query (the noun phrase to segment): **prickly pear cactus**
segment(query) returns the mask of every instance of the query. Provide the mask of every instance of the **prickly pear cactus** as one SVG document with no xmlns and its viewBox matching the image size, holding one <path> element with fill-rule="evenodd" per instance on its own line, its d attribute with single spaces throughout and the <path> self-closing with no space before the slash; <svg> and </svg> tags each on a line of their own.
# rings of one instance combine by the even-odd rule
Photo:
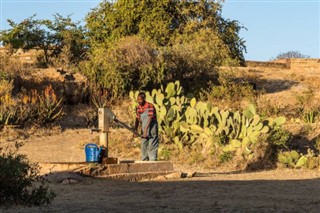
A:
<svg viewBox="0 0 320 213">
<path fill-rule="evenodd" d="M 208 103 L 195 100 L 197 98 L 184 96 L 183 89 L 178 81 L 168 83 L 165 89 L 162 85 L 160 89 L 154 89 L 150 92 L 146 92 L 146 100 L 154 104 L 156 110 L 159 127 L 159 131 L 165 143 L 174 143 L 181 149 L 185 146 L 191 146 L 194 144 L 200 145 L 204 147 L 217 146 L 216 138 L 221 136 L 226 139 L 221 148 L 226 152 L 232 152 L 241 149 L 244 156 L 252 156 L 252 149 L 260 140 L 262 135 L 268 134 L 271 129 L 281 125 L 285 122 L 285 118 L 281 117 L 270 120 L 263 120 L 256 114 L 256 110 L 253 105 L 249 105 L 246 110 L 233 112 L 225 110 L 220 110 Z M 129 95 L 132 100 L 136 101 L 139 91 L 135 92 L 131 91 Z"/>
</svg>

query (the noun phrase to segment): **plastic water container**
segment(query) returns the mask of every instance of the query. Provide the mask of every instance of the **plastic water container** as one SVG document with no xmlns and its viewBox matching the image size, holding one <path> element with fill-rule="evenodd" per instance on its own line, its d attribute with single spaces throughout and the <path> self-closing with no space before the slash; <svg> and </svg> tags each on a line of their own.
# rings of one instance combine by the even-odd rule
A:
<svg viewBox="0 0 320 213">
<path fill-rule="evenodd" d="M 96 144 L 86 144 L 85 149 L 86 158 L 86 162 L 101 162 L 101 153 L 102 147 L 99 148 Z"/>
</svg>

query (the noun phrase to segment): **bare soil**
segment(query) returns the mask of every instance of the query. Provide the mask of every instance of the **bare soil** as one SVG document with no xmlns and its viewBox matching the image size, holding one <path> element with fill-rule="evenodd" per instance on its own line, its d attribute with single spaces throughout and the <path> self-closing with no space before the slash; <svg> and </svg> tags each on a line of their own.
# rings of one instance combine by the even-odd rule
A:
<svg viewBox="0 0 320 213">
<path fill-rule="evenodd" d="M 320 180 L 318 171 L 288 170 L 278 170 L 241 174 L 215 173 L 201 173 L 204 177 L 199 177 L 159 181 L 130 182 L 109 180 L 94 178 L 87 178 L 80 183 L 67 185 L 57 184 L 51 185 L 57 195 L 51 206 L 39 208 L 39 207 L 28 208 L 16 207 L 5 212 L 318 212 L 320 208 Z"/>
</svg>

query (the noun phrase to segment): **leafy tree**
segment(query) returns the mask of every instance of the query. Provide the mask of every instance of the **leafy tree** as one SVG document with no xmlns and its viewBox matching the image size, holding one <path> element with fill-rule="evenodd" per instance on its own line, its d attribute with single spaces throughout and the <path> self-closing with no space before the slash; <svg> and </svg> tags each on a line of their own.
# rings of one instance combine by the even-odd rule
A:
<svg viewBox="0 0 320 213">
<path fill-rule="evenodd" d="M 50 63 L 50 58 L 54 57 L 58 57 L 64 48 L 68 48 L 68 51 L 70 51 L 69 61 L 73 61 L 84 53 L 86 47 L 84 37 L 84 29 L 76 23 L 72 22 L 70 15 L 65 18 L 58 14 L 54 14 L 54 21 L 48 20 L 39 20 L 35 19 L 36 14 L 28 18 L 19 23 L 15 23 L 11 20 L 8 20 L 9 24 L 11 28 L 0 32 L 0 41 L 5 45 L 10 45 L 14 48 L 20 48 L 27 50 L 34 48 L 39 48 L 44 51 L 44 56 L 46 64 Z"/>
<path fill-rule="evenodd" d="M 79 22 L 73 22 L 70 15 L 64 17 L 59 14 L 54 14 L 54 21 L 48 21 L 47 27 L 52 34 L 52 43 L 54 46 L 52 53 L 53 57 L 58 57 L 62 53 L 68 54 L 65 59 L 64 63 L 70 63 L 78 61 L 82 58 L 84 54 L 87 50 L 87 47 L 85 37 L 85 31 L 82 26 L 79 25 Z"/>
<path fill-rule="evenodd" d="M 114 50 L 114 46 L 124 38 L 135 36 L 151 45 L 157 59 L 157 66 L 148 66 L 155 71 L 148 71 L 149 81 L 157 78 L 157 83 L 171 78 L 180 79 L 187 77 L 190 79 L 194 79 L 204 73 L 208 74 L 215 71 L 217 66 L 226 65 L 237 65 L 244 62 L 243 51 L 245 51 L 244 41 L 239 36 L 239 32 L 243 27 L 236 21 L 231 21 L 223 18 L 221 15 L 222 6 L 220 1 L 206 0 L 193 1 L 187 0 L 165 0 L 161 1 L 153 0 L 146 0 L 142 1 L 134 0 L 120 0 L 112 2 L 106 1 L 102 2 L 87 15 L 86 20 L 88 43 L 91 47 L 90 54 L 91 65 L 87 64 L 85 69 L 85 73 L 91 73 L 87 76 L 97 83 L 114 91 L 120 88 L 126 90 L 128 84 L 124 82 L 134 82 L 132 86 L 136 89 L 146 86 L 151 83 L 145 83 L 146 78 L 136 77 L 132 80 L 127 79 L 137 75 L 124 75 L 123 66 L 120 70 L 118 64 L 121 61 L 110 56 L 110 50 Z M 95 62 L 101 61 L 101 55 L 105 55 L 105 60 L 110 62 L 99 64 L 99 69 L 93 68 Z M 111 86 L 114 82 L 114 77 L 110 77 L 112 72 L 117 79 L 127 77 L 118 82 L 119 84 Z M 134 72 L 141 74 L 145 72 L 139 68 Z M 121 50 L 122 53 L 131 51 L 130 48 Z M 156 73 L 162 73 L 158 76 Z M 113 66 L 112 70 L 109 66 Z M 127 70 L 126 73 L 131 72 Z M 150 76 L 152 74 L 156 76 Z"/>
<path fill-rule="evenodd" d="M 209 29 L 216 33 L 223 42 L 230 48 L 229 57 L 244 63 L 243 51 L 245 51 L 244 41 L 239 36 L 239 31 L 243 28 L 238 22 L 224 19 L 221 15 L 221 3 L 216 1 L 210 0 L 191 1 L 189 0 L 165 0 L 161 1 L 153 0 L 147 0 L 143 1 L 135 0 L 118 0 L 113 3 L 109 1 L 104 1 L 91 11 L 86 18 L 86 26 L 89 31 L 88 36 L 91 47 L 104 45 L 108 48 L 113 42 L 113 41 L 125 36 L 138 35 L 160 46 L 170 46 L 175 44 L 176 38 L 182 35 L 195 33 L 201 29 Z"/>
<path fill-rule="evenodd" d="M 294 58 L 310 58 L 310 56 L 309 55 L 305 55 L 301 53 L 298 51 L 290 51 L 282 53 L 281 53 L 277 55 L 275 59 L 279 59 Z"/>
<path fill-rule="evenodd" d="M 136 36 L 128 36 L 122 38 L 108 49 L 100 48 L 95 48 L 90 56 L 90 60 L 81 62 L 79 66 L 81 72 L 87 76 L 91 81 L 91 83 L 107 90 L 106 96 L 110 98 L 115 98 L 119 96 L 123 96 L 125 92 L 134 89 L 140 89 L 147 86 L 151 83 L 160 83 L 163 78 L 164 78 L 159 57 L 157 56 L 156 51 L 150 44 Z"/>
<path fill-rule="evenodd" d="M 27 50 L 37 47 L 43 50 L 44 52 L 46 62 L 48 62 L 49 54 L 49 50 L 51 42 L 51 34 L 44 29 L 44 25 L 48 22 L 45 20 L 34 20 L 35 14 L 19 23 L 15 23 L 11 20 L 7 20 L 12 29 L 10 29 L 1 31 L 0 38 L 1 42 L 5 45 L 10 45 L 14 48 L 21 48 Z"/>
</svg>

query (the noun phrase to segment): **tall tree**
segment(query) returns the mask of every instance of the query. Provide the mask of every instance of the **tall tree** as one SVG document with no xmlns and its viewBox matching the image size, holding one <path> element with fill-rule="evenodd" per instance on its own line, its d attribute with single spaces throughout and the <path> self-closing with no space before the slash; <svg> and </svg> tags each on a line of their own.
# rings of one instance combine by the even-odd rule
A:
<svg viewBox="0 0 320 213">
<path fill-rule="evenodd" d="M 48 64 L 50 60 L 50 57 L 58 57 L 62 50 L 67 47 L 70 52 L 70 59 L 71 61 L 80 56 L 85 51 L 86 47 L 84 33 L 84 29 L 77 23 L 73 23 L 69 15 L 65 18 L 58 14 L 54 14 L 54 21 L 48 20 L 41 20 L 35 19 L 36 14 L 18 23 L 13 22 L 12 20 L 8 20 L 9 24 L 11 28 L 0 32 L 0 40 L 3 45 L 10 45 L 14 48 L 20 48 L 27 50 L 34 48 L 38 48 L 44 51 L 45 62 Z"/>
<path fill-rule="evenodd" d="M 86 18 L 86 26 L 89 30 L 89 41 L 92 46 L 110 45 L 113 41 L 125 36 L 138 35 L 160 46 L 170 46 L 175 44 L 176 38 L 182 35 L 191 34 L 203 29 L 209 29 L 216 33 L 219 37 L 228 47 L 230 51 L 229 56 L 234 59 L 236 59 L 243 63 L 244 59 L 243 52 L 246 51 L 245 42 L 239 37 L 239 33 L 242 28 L 237 21 L 224 19 L 221 14 L 222 7 L 220 1 L 208 0 L 190 1 L 192 0 L 165 0 L 161 1 L 155 0 L 118 0 L 113 3 L 105 0 L 97 7 L 90 12 Z"/>
</svg>

